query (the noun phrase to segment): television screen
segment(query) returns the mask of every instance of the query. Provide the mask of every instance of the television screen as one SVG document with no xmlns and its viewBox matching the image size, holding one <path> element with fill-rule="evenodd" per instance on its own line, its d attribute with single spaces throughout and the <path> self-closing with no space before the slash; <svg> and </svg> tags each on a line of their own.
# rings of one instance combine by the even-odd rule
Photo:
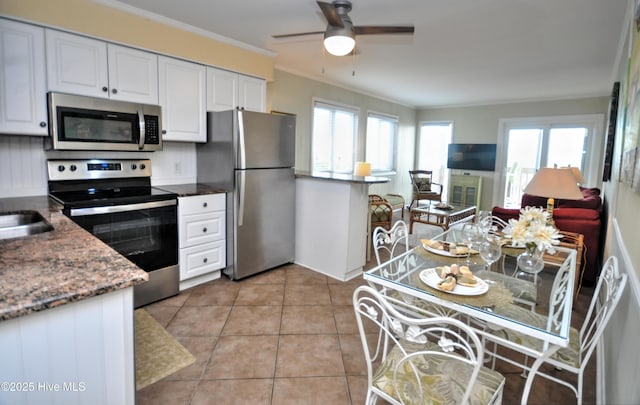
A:
<svg viewBox="0 0 640 405">
<path fill-rule="evenodd" d="M 496 149 L 496 144 L 448 144 L 448 151 L 447 168 L 452 169 L 468 170 L 491 171 L 495 171 Z"/>
</svg>

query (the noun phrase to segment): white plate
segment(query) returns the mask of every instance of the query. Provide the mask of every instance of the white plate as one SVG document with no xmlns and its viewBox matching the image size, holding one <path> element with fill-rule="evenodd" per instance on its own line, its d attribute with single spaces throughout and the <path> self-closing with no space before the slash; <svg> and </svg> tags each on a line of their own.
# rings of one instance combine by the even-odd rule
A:
<svg viewBox="0 0 640 405">
<path fill-rule="evenodd" d="M 442 292 L 466 296 L 482 295 L 488 291 L 488 284 L 477 277 L 477 285 L 474 287 L 470 287 L 457 284 L 456 285 L 453 291 L 439 290 L 438 285 L 442 280 L 437 273 L 435 267 L 421 271 L 419 275 L 420 280 L 424 282 L 427 285 Z"/>
<path fill-rule="evenodd" d="M 440 256 L 454 257 L 458 258 L 459 257 L 466 257 L 468 253 L 459 254 L 444 250 L 434 248 L 424 243 L 422 245 L 424 249 L 435 254 L 442 255 Z M 472 254 L 477 254 L 478 252 L 472 249 L 470 252 Z"/>
</svg>

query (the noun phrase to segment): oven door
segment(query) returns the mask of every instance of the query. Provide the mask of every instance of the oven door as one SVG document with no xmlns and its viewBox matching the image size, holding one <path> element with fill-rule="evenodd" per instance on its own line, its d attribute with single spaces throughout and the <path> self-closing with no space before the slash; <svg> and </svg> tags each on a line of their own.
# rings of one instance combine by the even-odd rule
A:
<svg viewBox="0 0 640 405">
<path fill-rule="evenodd" d="M 68 214 L 72 220 L 101 240 L 142 269 L 149 272 L 178 264 L 177 203 L 175 199 L 131 204 L 97 207 L 70 209 Z"/>
</svg>

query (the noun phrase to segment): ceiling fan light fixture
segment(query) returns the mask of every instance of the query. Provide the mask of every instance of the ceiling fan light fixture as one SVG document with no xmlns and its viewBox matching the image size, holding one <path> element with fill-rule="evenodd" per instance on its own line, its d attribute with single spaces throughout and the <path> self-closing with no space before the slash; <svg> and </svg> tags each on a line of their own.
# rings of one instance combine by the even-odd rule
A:
<svg viewBox="0 0 640 405">
<path fill-rule="evenodd" d="M 335 56 L 343 56 L 352 52 L 355 46 L 355 36 L 352 30 L 347 27 L 332 27 L 326 31 L 324 37 L 324 47 L 329 53 Z"/>
</svg>

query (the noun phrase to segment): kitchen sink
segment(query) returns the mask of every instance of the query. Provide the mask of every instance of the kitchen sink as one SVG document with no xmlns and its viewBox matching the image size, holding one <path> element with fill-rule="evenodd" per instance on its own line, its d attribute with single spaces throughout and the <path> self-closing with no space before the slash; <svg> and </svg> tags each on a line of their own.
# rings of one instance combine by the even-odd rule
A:
<svg viewBox="0 0 640 405">
<path fill-rule="evenodd" d="M 0 214 L 0 240 L 23 237 L 50 231 L 54 229 L 37 211 L 19 211 L 15 212 L 4 213 Z"/>
</svg>

